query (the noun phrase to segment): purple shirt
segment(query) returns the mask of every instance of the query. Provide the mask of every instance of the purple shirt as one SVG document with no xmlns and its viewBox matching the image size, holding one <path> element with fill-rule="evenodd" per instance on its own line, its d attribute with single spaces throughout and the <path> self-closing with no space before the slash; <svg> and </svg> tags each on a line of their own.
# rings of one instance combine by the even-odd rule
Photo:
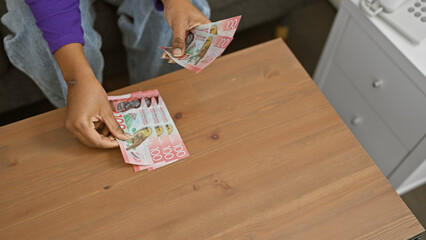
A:
<svg viewBox="0 0 426 240">
<path fill-rule="evenodd" d="M 36 24 L 42 32 L 44 38 L 48 44 L 52 54 L 58 49 L 63 46 L 72 43 L 80 43 L 84 45 L 84 34 L 81 25 L 81 15 L 79 7 L 79 0 L 24 0 L 29 7 L 36 21 Z M 161 0 L 153 0 L 155 8 L 161 12 L 164 8 Z"/>
</svg>

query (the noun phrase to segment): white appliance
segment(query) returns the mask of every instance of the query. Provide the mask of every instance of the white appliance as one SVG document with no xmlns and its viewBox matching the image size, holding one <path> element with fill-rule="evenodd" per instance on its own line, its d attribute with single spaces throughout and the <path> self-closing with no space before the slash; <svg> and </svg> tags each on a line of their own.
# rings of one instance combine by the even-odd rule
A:
<svg viewBox="0 0 426 240">
<path fill-rule="evenodd" d="M 371 16 L 379 16 L 389 24 L 399 31 L 404 36 L 415 44 L 419 44 L 426 39 L 426 0 L 360 0 L 360 6 L 365 12 Z"/>
</svg>

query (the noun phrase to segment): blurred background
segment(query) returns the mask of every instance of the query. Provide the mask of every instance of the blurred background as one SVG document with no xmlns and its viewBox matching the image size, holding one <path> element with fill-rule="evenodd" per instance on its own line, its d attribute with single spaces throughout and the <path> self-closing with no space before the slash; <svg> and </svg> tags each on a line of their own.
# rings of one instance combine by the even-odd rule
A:
<svg viewBox="0 0 426 240">
<path fill-rule="evenodd" d="M 278 37 L 282 37 L 308 72 L 312 76 L 337 10 L 326 0 L 265 0 L 261 1 L 255 0 L 208 0 L 211 7 L 211 20 L 215 21 L 239 15 L 243 17 L 233 41 L 224 54 L 228 54 Z M 4 51 L 3 44 L 1 41 L 0 52 L 0 126 L 20 120 L 54 109 L 31 79 L 11 65 Z M 121 33 L 117 25 L 118 17 L 116 13 L 117 8 L 101 0 L 95 1 L 96 16 L 95 27 L 102 37 L 102 51 L 105 61 L 103 85 L 107 92 L 129 85 L 128 80 L 126 61 L 126 53 L 121 41 Z M 0 23 L 0 37 L 2 38 L 8 34 L 8 30 Z M 6 13 L 6 7 L 4 1 L 0 1 L 0 16 Z"/>
</svg>

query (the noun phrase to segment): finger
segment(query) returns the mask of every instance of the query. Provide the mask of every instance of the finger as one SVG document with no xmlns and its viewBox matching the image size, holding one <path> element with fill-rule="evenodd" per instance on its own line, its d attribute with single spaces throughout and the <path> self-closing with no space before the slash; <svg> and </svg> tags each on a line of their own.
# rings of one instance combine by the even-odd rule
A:
<svg viewBox="0 0 426 240">
<path fill-rule="evenodd" d="M 210 19 L 208 19 L 204 14 L 202 19 L 202 21 L 201 19 L 202 24 L 206 24 L 211 23 Z"/>
<path fill-rule="evenodd" d="M 196 26 L 210 23 L 212 22 L 206 17 L 202 14 L 201 13 L 202 17 L 197 21 L 199 22 L 195 24 Z"/>
<path fill-rule="evenodd" d="M 107 127 L 110 133 L 115 137 L 122 140 L 128 140 L 129 138 L 129 136 L 124 133 L 124 132 L 119 125 L 114 117 L 112 112 L 109 112 L 105 114 L 104 119 L 105 124 Z"/>
<path fill-rule="evenodd" d="M 109 139 L 109 138 L 99 134 L 95 129 L 90 127 L 89 124 L 88 124 L 81 127 L 80 128 L 73 132 L 80 141 L 87 146 L 91 147 L 104 148 L 113 148 L 118 146 L 118 142 L 114 140 Z"/>
<path fill-rule="evenodd" d="M 194 21 L 190 25 L 189 29 L 191 29 L 197 26 L 210 23 L 212 22 L 205 16 L 201 13 L 200 13 L 198 18 Z"/>
<path fill-rule="evenodd" d="M 100 130 L 103 128 L 104 123 L 101 121 L 95 121 L 97 122 L 93 122 L 95 127 L 95 129 Z"/>
<path fill-rule="evenodd" d="M 101 148 L 113 148 L 118 146 L 118 142 L 114 139 L 110 139 L 109 137 L 102 135 L 96 132 L 94 129 L 88 128 L 83 134 L 80 130 L 80 134 L 85 135 L 86 139 L 86 141 L 94 147 Z"/>
<path fill-rule="evenodd" d="M 93 144 L 88 141 L 84 135 L 83 135 L 78 131 L 72 131 L 73 134 L 77 137 L 80 142 L 89 147 L 96 147 Z"/>
<path fill-rule="evenodd" d="M 170 60 L 172 59 L 168 56 L 162 59 Z"/>
<path fill-rule="evenodd" d="M 185 40 L 184 42 L 185 37 L 186 29 L 185 25 L 179 24 L 177 25 L 176 25 L 172 28 L 173 32 L 172 52 L 172 55 L 175 57 L 181 57 L 183 54 L 185 50 Z"/>
<path fill-rule="evenodd" d="M 109 131 L 108 127 L 104 126 L 104 127 L 101 132 L 102 135 L 105 136 L 109 136 L 110 135 L 110 131 Z"/>
<path fill-rule="evenodd" d="M 96 123 L 94 124 L 95 128 L 96 131 L 101 134 L 106 128 L 107 130 L 107 128 L 103 122 L 102 121 L 98 121 L 102 123 L 100 124 L 96 124 Z"/>
<path fill-rule="evenodd" d="M 67 121 L 65 125 L 66 125 L 66 127 L 72 134 L 76 136 L 79 141 L 85 145 L 91 147 L 95 147 L 94 144 L 93 144 L 89 141 L 88 140 L 85 135 L 80 132 L 79 129 L 83 129 L 84 128 L 83 124 L 82 124 L 77 121 L 72 121 L 74 122 Z"/>
<path fill-rule="evenodd" d="M 161 56 L 161 59 L 169 59 L 169 57 L 164 51 Z"/>
</svg>

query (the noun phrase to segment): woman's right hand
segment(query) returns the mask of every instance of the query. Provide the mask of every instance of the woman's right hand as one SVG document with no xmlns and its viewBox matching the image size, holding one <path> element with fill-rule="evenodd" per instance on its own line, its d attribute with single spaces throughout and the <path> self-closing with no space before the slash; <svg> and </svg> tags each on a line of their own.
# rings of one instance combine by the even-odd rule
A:
<svg viewBox="0 0 426 240">
<path fill-rule="evenodd" d="M 68 87 L 67 108 L 67 116 L 65 124 L 66 128 L 76 136 L 81 142 L 90 147 L 107 148 L 117 147 L 118 143 L 114 138 L 125 140 L 129 139 L 120 127 L 115 118 L 107 98 L 107 94 L 94 75 L 88 63 L 83 51 L 83 46 L 78 43 L 73 43 L 64 46 L 57 50 L 54 54 Z"/>
<path fill-rule="evenodd" d="M 115 138 L 127 140 L 128 138 L 118 124 L 114 116 L 107 98 L 107 95 L 103 88 L 94 76 L 88 76 L 74 85 L 68 86 L 67 111 L 67 117 L 65 125 L 67 129 L 75 135 L 81 142 L 90 147 L 107 148 L 117 147 L 118 143 Z"/>
</svg>

